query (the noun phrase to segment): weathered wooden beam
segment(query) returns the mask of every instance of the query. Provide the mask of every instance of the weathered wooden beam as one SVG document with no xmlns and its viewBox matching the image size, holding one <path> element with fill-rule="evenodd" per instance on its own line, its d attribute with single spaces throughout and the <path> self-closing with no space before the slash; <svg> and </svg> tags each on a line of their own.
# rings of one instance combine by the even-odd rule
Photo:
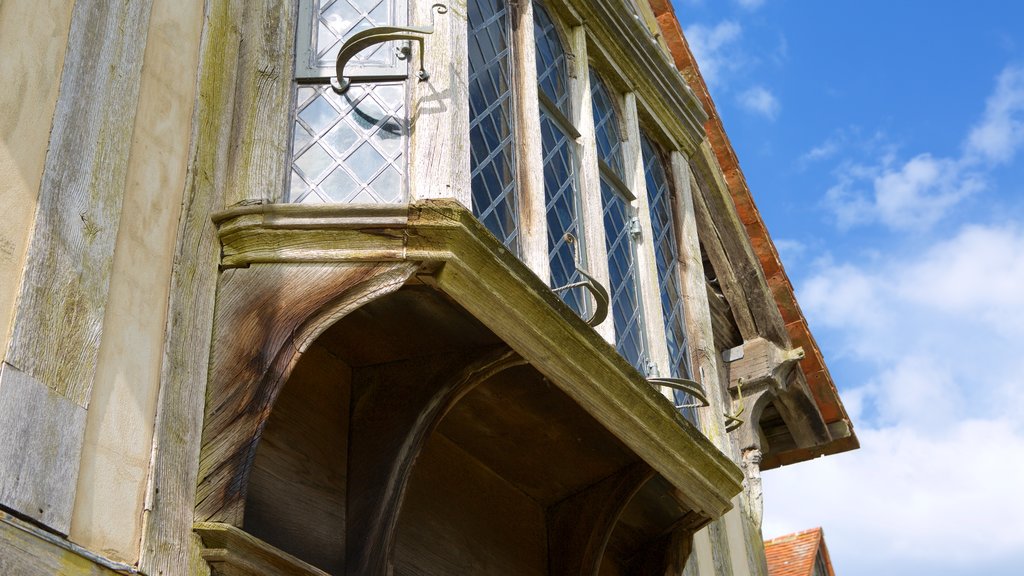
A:
<svg viewBox="0 0 1024 576">
<path fill-rule="evenodd" d="M 196 519 L 241 525 L 248 476 L 263 427 L 279 392 L 300 356 L 322 331 L 351 311 L 400 287 L 419 266 L 413 262 L 374 263 L 366 262 L 293 265 L 263 264 L 225 271 L 220 281 L 212 347 L 196 502 Z"/>
<path fill-rule="evenodd" d="M 347 479 L 347 527 L 346 542 L 348 574 L 367 576 L 386 576 L 392 569 L 395 529 L 408 482 L 415 462 L 428 438 L 446 413 L 472 388 L 502 371 L 526 363 L 520 356 L 504 345 L 491 350 L 471 352 L 432 361 L 416 359 L 356 370 L 353 376 Z"/>
<path fill-rule="evenodd" d="M 93 576 L 113 576 L 137 573 L 133 567 L 108 560 L 47 531 L 0 511 L 0 574 L 15 576 L 52 576 L 56 575 Z"/>
<path fill-rule="evenodd" d="M 637 462 L 552 506 L 548 511 L 547 517 L 550 575 L 555 576 L 597 576 L 606 547 L 616 523 L 630 500 L 655 473 L 645 462 Z"/>
<path fill-rule="evenodd" d="M 434 22 L 435 31 L 424 39 L 423 54 L 413 57 L 422 58 L 423 65 L 431 76 L 425 81 L 411 80 L 412 103 L 409 121 L 414 130 L 410 130 L 409 159 L 410 174 L 408 180 L 412 199 L 452 198 L 472 209 L 470 183 L 468 52 L 469 48 L 466 2 L 450 2 L 448 12 L 442 16 L 435 16 L 432 2 L 414 2 L 410 4 L 414 24 Z"/>
<path fill-rule="evenodd" d="M 192 532 L 205 394 L 208 374 L 219 253 L 210 214 L 223 206 L 223 190 L 229 179 L 227 171 L 240 34 L 238 26 L 245 4 L 240 0 L 212 0 L 207 3 L 203 29 L 189 162 L 170 285 L 166 328 L 153 442 L 153 454 L 146 497 L 140 567 L 147 574 L 167 576 L 188 574 L 188 567 L 199 559 Z"/>
<path fill-rule="evenodd" d="M 194 529 L 202 540 L 202 558 L 209 564 L 214 576 L 330 576 L 329 574 L 248 534 L 240 529 L 229 524 L 204 522 L 194 524 Z"/>
<path fill-rule="evenodd" d="M 716 229 L 729 265 L 722 268 L 716 267 L 716 272 L 722 273 L 728 267 L 734 271 L 737 283 L 745 298 L 758 335 L 762 336 L 783 347 L 789 347 L 791 343 L 781 315 L 760 263 L 753 251 L 747 231 L 740 220 L 727 185 L 724 181 L 713 152 L 705 141 L 692 158 L 697 188 L 702 195 L 710 217 Z"/>
<path fill-rule="evenodd" d="M 403 208 L 409 213 L 404 222 L 398 217 L 383 218 L 380 207 L 353 206 L 337 207 L 293 205 L 248 206 L 217 215 L 221 228 L 232 230 L 222 237 L 224 253 L 231 253 L 234 265 L 269 261 L 307 263 L 319 260 L 361 262 L 378 259 L 372 240 L 376 239 L 380 246 L 391 246 L 397 237 L 401 250 L 389 252 L 388 259 L 431 263 L 419 277 L 444 292 L 518 352 L 621 441 L 677 487 L 686 506 L 715 518 L 731 506 L 730 499 L 739 489 L 740 471 L 645 381 L 643 377 L 516 258 L 507 253 L 464 207 L 450 201 L 424 201 Z M 359 249 L 322 250 L 309 236 L 327 240 L 330 232 L 364 237 Z M 275 251 L 274 244 L 282 246 L 280 254 Z M 318 221 L 316 230 L 308 225 Z"/>
<path fill-rule="evenodd" d="M 37 422 L 60 421 L 88 406 L 94 377 L 123 197 L 141 74 L 142 62 L 152 0 L 143 0 L 123 6 L 97 0 L 83 0 L 75 6 L 33 231 L 5 362 L 15 369 L 0 372 L 0 388 L 16 389 L 36 399 L 51 396 L 51 401 L 35 404 L 37 411 L 23 411 L 15 405 L 0 406 L 0 421 L 11 436 L 4 439 L 11 446 L 36 446 L 40 450 L 26 458 L 0 458 L 0 502 L 65 534 L 69 530 L 84 427 L 84 415 L 74 416 L 42 438 Z M 6 378 L 17 378 L 17 383 L 1 381 Z"/>
</svg>

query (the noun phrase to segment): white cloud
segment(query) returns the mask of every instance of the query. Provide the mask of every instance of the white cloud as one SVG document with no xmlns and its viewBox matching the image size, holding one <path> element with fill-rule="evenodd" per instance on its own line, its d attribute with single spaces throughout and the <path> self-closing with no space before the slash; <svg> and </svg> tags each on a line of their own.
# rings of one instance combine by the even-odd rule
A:
<svg viewBox="0 0 1024 576">
<path fill-rule="evenodd" d="M 742 35 L 742 28 L 738 23 L 731 21 L 723 21 L 713 26 L 708 26 L 701 24 L 695 24 L 686 28 L 685 35 L 703 76 L 708 85 L 714 86 L 720 83 L 725 72 L 738 68 L 742 60 L 733 49 L 738 43 Z"/>
<path fill-rule="evenodd" d="M 966 143 L 966 155 L 971 158 L 979 158 L 994 163 L 1005 163 L 1011 160 L 1024 141 L 1024 66 L 1012 67 L 1003 70 L 997 80 L 996 90 L 987 100 L 985 113 L 980 123 L 971 130 Z"/>
<path fill-rule="evenodd" d="M 737 102 L 741 107 L 749 112 L 757 114 L 773 121 L 777 116 L 780 110 L 780 104 L 772 92 L 762 86 L 754 86 L 739 94 L 737 98 Z"/>
<path fill-rule="evenodd" d="M 1017 574 L 1024 559 L 1024 499 L 1016 497 L 1013 486 L 1024 472 L 1024 360 L 1018 345 L 1024 334 L 1024 224 L 967 225 L 912 255 L 881 254 L 861 264 L 823 260 L 811 278 L 799 284 L 798 297 L 819 339 L 834 354 L 867 370 L 859 381 L 838 382 L 861 443 L 860 450 L 765 473 L 765 537 L 818 525 L 823 525 L 837 573 L 854 575 L 919 574 Z"/>
<path fill-rule="evenodd" d="M 919 154 L 904 162 L 896 162 L 891 153 L 868 165 L 845 163 L 837 171 L 837 183 L 825 192 L 825 205 L 833 213 L 840 227 L 847 228 L 855 225 L 877 223 L 899 230 L 924 230 L 933 226 L 969 197 L 985 188 L 988 173 L 994 165 L 1010 161 L 1024 141 L 1024 68 L 1010 66 L 998 76 L 994 92 L 988 99 L 982 119 L 965 137 L 963 154 L 958 157 L 939 157 L 926 153 Z M 811 150 L 801 158 L 802 163 L 833 155 L 838 147 L 827 142 L 822 146 Z"/>
</svg>

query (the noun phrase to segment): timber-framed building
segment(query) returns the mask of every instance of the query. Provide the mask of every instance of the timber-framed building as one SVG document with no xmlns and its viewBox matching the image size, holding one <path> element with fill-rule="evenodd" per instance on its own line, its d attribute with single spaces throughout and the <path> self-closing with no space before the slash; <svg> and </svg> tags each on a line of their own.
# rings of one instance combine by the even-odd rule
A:
<svg viewBox="0 0 1024 576">
<path fill-rule="evenodd" d="M 244 0 L 16 1 L 0 4 L 0 189 L 7 212 L 0 240 L 0 574 L 293 575 L 766 575 L 761 531 L 760 471 L 857 447 L 857 440 L 741 172 L 670 4 L 664 0 Z"/>
</svg>

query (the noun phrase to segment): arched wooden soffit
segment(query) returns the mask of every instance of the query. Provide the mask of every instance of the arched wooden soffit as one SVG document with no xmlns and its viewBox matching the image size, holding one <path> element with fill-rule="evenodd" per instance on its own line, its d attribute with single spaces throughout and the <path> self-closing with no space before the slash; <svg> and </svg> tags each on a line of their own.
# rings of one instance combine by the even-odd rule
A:
<svg viewBox="0 0 1024 576">
<path fill-rule="evenodd" d="M 554 506 L 548 513 L 548 532 L 550 573 L 554 576 L 593 576 L 598 573 L 604 553 L 616 523 L 630 501 L 648 480 L 654 477 L 655 471 L 643 461 L 638 461 L 615 474 L 573 495 Z"/>
<path fill-rule="evenodd" d="M 366 368 L 354 373 L 351 406 L 347 507 L 347 573 L 365 576 L 384 576 L 390 573 L 397 524 L 409 479 L 416 461 L 430 435 L 448 412 L 472 389 L 504 370 L 527 363 L 506 345 L 425 360 L 420 358 Z"/>
<path fill-rule="evenodd" d="M 221 522 L 241 526 L 249 474 L 259 439 L 277 396 L 303 352 L 328 327 L 355 309 L 400 288 L 418 268 L 418 262 L 375 262 L 260 264 L 224 271 L 219 282 L 200 461 L 195 516 L 196 521 Z"/>
</svg>

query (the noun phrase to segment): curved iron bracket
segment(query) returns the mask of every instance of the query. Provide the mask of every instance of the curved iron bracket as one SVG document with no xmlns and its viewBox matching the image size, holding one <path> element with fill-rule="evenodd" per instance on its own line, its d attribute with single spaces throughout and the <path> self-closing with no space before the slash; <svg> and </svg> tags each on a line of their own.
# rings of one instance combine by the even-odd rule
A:
<svg viewBox="0 0 1024 576">
<path fill-rule="evenodd" d="M 742 393 L 743 378 L 740 378 L 737 383 L 738 403 L 738 410 L 733 414 L 725 413 L 725 429 L 727 433 L 729 433 L 737 429 L 746 422 L 738 417 L 745 411 Z"/>
<path fill-rule="evenodd" d="M 595 305 L 594 313 L 590 318 L 585 320 L 588 326 L 595 327 L 599 325 L 606 319 L 608 314 L 610 297 L 607 291 L 598 281 L 579 265 L 577 254 L 575 266 L 576 271 L 584 278 L 582 281 L 571 283 L 551 290 L 556 293 L 578 287 L 583 287 L 587 289 L 594 299 Z M 575 237 L 570 234 L 566 234 L 566 241 L 571 245 L 575 243 Z"/>
<path fill-rule="evenodd" d="M 698 382 L 688 379 L 680 378 L 648 377 L 648 382 L 654 385 L 664 386 L 685 392 L 695 399 L 698 403 L 676 406 L 677 409 L 681 408 L 700 407 L 708 407 L 710 404 L 704 392 L 703 388 Z"/>
<path fill-rule="evenodd" d="M 440 3 L 432 4 L 431 24 L 427 26 L 404 27 L 392 26 L 377 26 L 355 33 L 344 42 L 339 51 L 336 63 L 336 77 L 331 78 L 331 85 L 335 92 L 339 94 L 345 93 L 352 83 L 373 81 L 379 79 L 375 76 L 345 76 L 344 69 L 348 62 L 357 54 L 369 47 L 389 41 L 410 41 L 419 44 L 420 65 L 417 77 L 421 80 L 426 80 L 430 77 L 423 64 L 424 37 L 434 32 L 434 14 L 446 14 L 449 10 L 447 6 Z"/>
</svg>

